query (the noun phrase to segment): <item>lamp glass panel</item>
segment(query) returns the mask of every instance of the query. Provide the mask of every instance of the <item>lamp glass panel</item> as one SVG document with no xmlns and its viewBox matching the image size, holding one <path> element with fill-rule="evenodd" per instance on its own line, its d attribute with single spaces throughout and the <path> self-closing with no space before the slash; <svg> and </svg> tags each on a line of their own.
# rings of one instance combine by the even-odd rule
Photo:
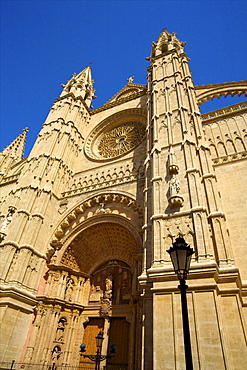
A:
<svg viewBox="0 0 247 370">
<path fill-rule="evenodd" d="M 173 250 L 170 254 L 171 260 L 175 271 L 179 270 L 178 269 L 178 261 L 177 250 Z"/>
<path fill-rule="evenodd" d="M 177 250 L 178 258 L 178 269 L 181 270 L 186 270 L 187 265 L 186 261 L 187 263 L 187 250 L 183 249 L 179 249 L 181 250 Z"/>
<path fill-rule="evenodd" d="M 99 333 L 96 338 L 96 346 L 97 348 L 101 348 L 102 347 L 102 343 L 104 339 L 102 333 Z"/>
<path fill-rule="evenodd" d="M 189 271 L 191 260 L 192 254 L 189 254 L 188 252 L 187 261 L 186 270 Z"/>
</svg>

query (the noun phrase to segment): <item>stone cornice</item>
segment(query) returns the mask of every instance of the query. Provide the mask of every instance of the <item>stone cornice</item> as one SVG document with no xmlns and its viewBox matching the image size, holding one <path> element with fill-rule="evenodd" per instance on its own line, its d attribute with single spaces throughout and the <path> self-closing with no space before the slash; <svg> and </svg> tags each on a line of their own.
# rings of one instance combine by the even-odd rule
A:
<svg viewBox="0 0 247 370">
<path fill-rule="evenodd" d="M 47 263 L 47 267 L 48 267 L 50 271 L 64 271 L 70 273 L 70 274 L 78 277 L 89 278 L 90 276 L 90 274 L 87 274 L 83 272 L 74 270 L 68 267 L 69 266 L 61 265 L 62 264 L 58 265 L 54 264 L 51 262 L 52 263 Z"/>
<path fill-rule="evenodd" d="M 17 286 L 14 282 L 6 283 L 8 282 L 1 282 L 0 285 L 1 300 L 0 305 L 2 306 L 6 306 L 6 305 L 17 309 L 24 312 L 31 313 L 33 312 L 33 309 L 36 304 L 37 303 L 35 294 L 32 292 L 30 292 L 21 287 Z"/>
<path fill-rule="evenodd" d="M 61 306 L 64 308 L 68 308 L 71 310 L 77 310 L 81 313 L 84 309 L 84 305 L 83 307 L 81 304 L 73 302 L 74 303 L 70 303 L 63 300 L 59 298 L 55 297 L 48 297 L 44 295 L 42 297 L 41 295 L 36 297 L 38 302 L 43 304 L 44 305 L 49 305 L 49 309 L 50 307 L 50 305 L 55 306 L 58 308 Z"/>
</svg>

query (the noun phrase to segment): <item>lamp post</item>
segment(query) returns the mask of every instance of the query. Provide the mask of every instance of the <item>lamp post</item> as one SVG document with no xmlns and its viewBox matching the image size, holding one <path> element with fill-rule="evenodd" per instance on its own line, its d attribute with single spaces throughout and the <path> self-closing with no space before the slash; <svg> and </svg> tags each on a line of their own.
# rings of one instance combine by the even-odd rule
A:
<svg viewBox="0 0 247 370">
<path fill-rule="evenodd" d="M 97 348 L 96 355 L 87 355 L 82 353 L 85 352 L 86 352 L 86 346 L 85 344 L 81 344 L 80 347 L 80 356 L 81 354 L 84 358 L 88 358 L 92 361 L 95 362 L 95 370 L 100 370 L 100 362 L 106 359 L 114 357 L 113 355 L 101 355 L 102 344 L 104 339 L 103 334 L 100 330 L 96 338 L 96 346 Z M 116 352 L 116 347 L 117 346 L 113 345 L 111 347 L 110 353 L 115 354 Z"/>
<path fill-rule="evenodd" d="M 183 238 L 178 237 L 172 247 L 167 251 L 170 255 L 175 272 L 178 276 L 180 283 L 178 286 L 181 292 L 182 317 L 183 321 L 184 342 L 185 356 L 186 366 L 186 370 L 193 370 L 190 335 L 187 304 L 186 294 L 186 290 L 188 287 L 185 280 L 189 271 L 191 257 L 194 252 L 192 248 L 187 244 Z"/>
</svg>

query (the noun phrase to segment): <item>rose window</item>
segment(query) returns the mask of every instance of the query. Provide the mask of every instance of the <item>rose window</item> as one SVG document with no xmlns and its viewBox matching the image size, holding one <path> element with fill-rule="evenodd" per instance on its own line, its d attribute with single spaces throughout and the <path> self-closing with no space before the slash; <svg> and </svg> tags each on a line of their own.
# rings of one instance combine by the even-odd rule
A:
<svg viewBox="0 0 247 370">
<path fill-rule="evenodd" d="M 84 150 L 87 157 L 94 160 L 101 161 L 111 160 L 122 156 L 128 153 L 140 145 L 144 138 L 146 133 L 146 110 L 137 108 L 139 109 L 129 109 L 116 113 L 102 121 L 97 125 L 94 128 L 89 134 L 85 142 Z"/>
<path fill-rule="evenodd" d="M 140 124 L 136 122 L 129 122 L 113 128 L 106 132 L 101 136 L 100 141 L 98 145 L 98 151 L 99 155 L 105 158 L 117 157 L 129 151 L 139 144 L 143 137 L 145 133 L 145 128 Z"/>
</svg>

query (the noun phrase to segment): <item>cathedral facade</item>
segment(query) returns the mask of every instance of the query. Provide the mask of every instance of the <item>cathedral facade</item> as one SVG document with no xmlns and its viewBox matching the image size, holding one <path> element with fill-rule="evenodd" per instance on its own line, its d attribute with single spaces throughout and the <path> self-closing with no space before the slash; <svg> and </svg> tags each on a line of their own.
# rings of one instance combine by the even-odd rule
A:
<svg viewBox="0 0 247 370">
<path fill-rule="evenodd" d="M 116 345 L 117 353 L 100 364 L 108 369 L 177 370 L 185 368 L 180 294 L 177 277 L 172 266 L 168 250 L 177 237 L 182 237 L 194 250 L 187 282 L 188 286 L 187 296 L 193 361 L 194 369 L 246 370 L 247 250 L 246 228 L 247 220 L 247 165 L 247 102 L 235 105 L 206 114 L 200 115 L 200 104 L 216 97 L 231 95 L 247 95 L 247 81 L 198 86 L 194 86 L 183 44 L 175 35 L 164 30 L 152 46 L 147 85 L 136 84 L 131 77 L 123 88 L 104 105 L 95 109 L 90 108 L 94 93 L 90 66 L 73 76 L 63 87 L 60 97 L 55 101 L 28 157 L 22 158 L 27 129 L 5 149 L 0 155 L 1 227 L 0 309 L 2 325 L 1 344 L 1 366 L 14 360 L 26 369 L 72 368 L 77 369 L 90 368 L 89 362 L 80 355 L 79 350 L 82 343 L 86 344 L 86 353 L 94 354 L 96 350 L 95 338 L 101 330 L 104 337 L 102 354 L 107 354 L 112 344 Z"/>
</svg>

